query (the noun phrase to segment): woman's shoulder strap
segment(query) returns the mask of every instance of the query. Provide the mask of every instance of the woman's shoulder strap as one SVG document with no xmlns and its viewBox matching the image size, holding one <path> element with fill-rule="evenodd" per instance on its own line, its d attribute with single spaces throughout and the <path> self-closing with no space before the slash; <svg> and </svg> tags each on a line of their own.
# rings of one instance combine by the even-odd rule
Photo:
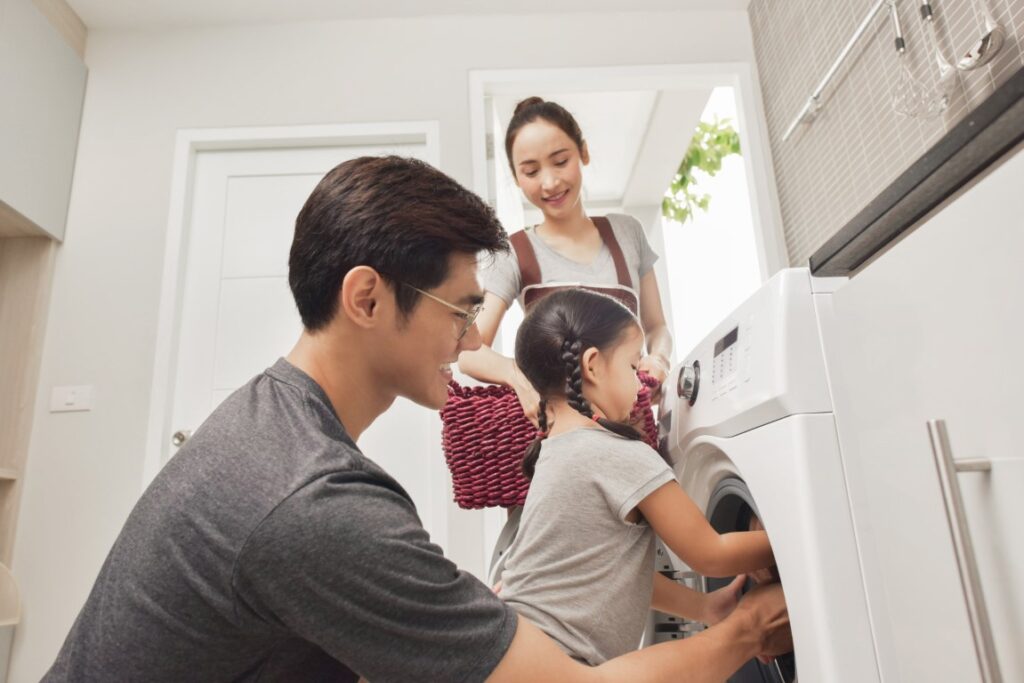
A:
<svg viewBox="0 0 1024 683">
<path fill-rule="evenodd" d="M 604 216 L 596 216 L 591 218 L 607 248 L 608 248 L 612 256 L 615 266 L 619 284 L 628 288 L 632 288 L 632 280 L 621 247 L 616 239 L 610 222 L 608 218 Z"/>
<path fill-rule="evenodd" d="M 521 289 L 541 283 L 541 276 L 539 264 L 533 247 L 525 230 L 520 230 L 510 235 L 509 239 L 515 250 L 521 278 Z"/>
</svg>

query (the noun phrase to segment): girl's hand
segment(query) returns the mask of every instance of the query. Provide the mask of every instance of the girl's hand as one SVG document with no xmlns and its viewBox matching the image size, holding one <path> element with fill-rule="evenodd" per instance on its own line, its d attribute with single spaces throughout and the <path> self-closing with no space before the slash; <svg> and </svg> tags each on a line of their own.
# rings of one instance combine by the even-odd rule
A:
<svg viewBox="0 0 1024 683">
<path fill-rule="evenodd" d="M 746 574 L 740 574 L 728 585 L 706 595 L 702 621 L 709 626 L 719 622 L 726 618 L 737 607 L 746 579 Z"/>
<path fill-rule="evenodd" d="M 750 577 L 755 583 L 760 584 L 772 583 L 779 580 L 776 569 L 772 567 L 759 569 L 750 573 Z M 764 531 L 765 528 L 760 518 L 755 515 L 751 517 L 748 527 L 750 531 Z"/>
<path fill-rule="evenodd" d="M 513 365 L 513 373 L 509 384 L 516 394 L 527 418 L 535 427 L 539 427 L 538 414 L 539 409 L 540 397 L 530 382 L 521 372 L 517 366 Z"/>
</svg>

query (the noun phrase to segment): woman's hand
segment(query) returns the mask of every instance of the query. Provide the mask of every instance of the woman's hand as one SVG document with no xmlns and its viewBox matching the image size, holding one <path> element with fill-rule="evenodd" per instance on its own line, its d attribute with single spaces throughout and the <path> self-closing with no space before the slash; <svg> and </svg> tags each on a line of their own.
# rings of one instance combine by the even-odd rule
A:
<svg viewBox="0 0 1024 683">
<path fill-rule="evenodd" d="M 662 388 L 667 377 L 670 371 L 669 361 L 659 354 L 650 354 L 643 357 L 638 366 L 638 372 L 642 372 L 648 374 L 659 382 L 658 386 L 651 389 L 651 403 L 656 404 L 660 399 Z"/>
<path fill-rule="evenodd" d="M 731 614 L 739 602 L 746 579 L 746 574 L 740 574 L 728 585 L 706 595 L 702 621 L 709 626 L 721 621 Z"/>
<path fill-rule="evenodd" d="M 642 358 L 638 366 L 638 372 L 644 372 L 650 375 L 659 381 L 659 383 L 664 383 L 670 371 L 670 365 L 667 359 L 659 354 L 648 354 Z"/>
<path fill-rule="evenodd" d="M 513 369 L 509 384 L 516 394 L 527 418 L 535 427 L 539 427 L 538 413 L 539 409 L 540 397 L 528 379 L 523 375 L 518 366 L 513 363 Z"/>
</svg>

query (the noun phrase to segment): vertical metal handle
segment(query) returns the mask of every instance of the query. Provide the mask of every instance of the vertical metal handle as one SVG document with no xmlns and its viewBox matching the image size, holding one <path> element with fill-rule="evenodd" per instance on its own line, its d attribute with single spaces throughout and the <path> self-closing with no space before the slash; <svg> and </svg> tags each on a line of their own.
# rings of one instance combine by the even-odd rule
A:
<svg viewBox="0 0 1024 683">
<path fill-rule="evenodd" d="M 957 476 L 957 472 L 990 472 L 992 463 L 986 459 L 954 461 L 944 420 L 929 420 L 927 424 L 934 459 L 943 496 L 946 515 L 953 543 L 982 679 L 986 683 L 1002 683 L 1002 678 L 999 667 L 989 618 L 985 603 L 974 551 Z"/>
</svg>

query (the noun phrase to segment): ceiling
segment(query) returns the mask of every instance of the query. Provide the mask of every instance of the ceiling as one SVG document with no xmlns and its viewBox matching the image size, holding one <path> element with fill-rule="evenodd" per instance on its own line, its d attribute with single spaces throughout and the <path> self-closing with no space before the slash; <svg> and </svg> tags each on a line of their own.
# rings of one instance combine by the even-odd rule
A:
<svg viewBox="0 0 1024 683">
<path fill-rule="evenodd" d="M 135 0 L 116 2 L 109 0 L 66 0 L 89 29 L 110 28 L 146 28 L 277 23 L 297 21 L 366 19 L 456 15 L 483 15 L 633 11 L 745 11 L 750 0 L 562 0 L 554 5 L 548 0 L 287 0 Z"/>
</svg>

